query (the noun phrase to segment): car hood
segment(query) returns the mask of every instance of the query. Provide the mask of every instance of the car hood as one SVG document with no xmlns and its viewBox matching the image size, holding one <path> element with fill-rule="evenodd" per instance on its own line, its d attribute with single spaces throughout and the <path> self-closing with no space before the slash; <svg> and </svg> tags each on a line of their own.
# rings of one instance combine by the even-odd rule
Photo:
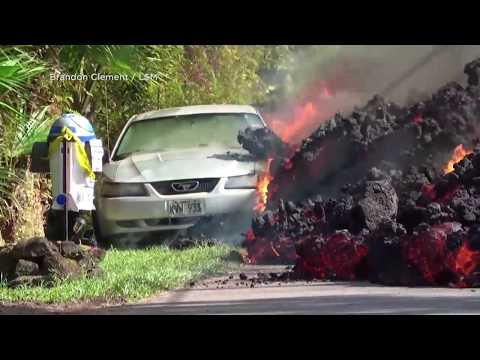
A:
<svg viewBox="0 0 480 360">
<path fill-rule="evenodd" d="M 103 174 L 109 179 L 115 182 L 148 182 L 165 181 L 181 179 L 208 178 L 215 177 L 215 178 L 245 175 L 258 170 L 258 166 L 254 160 L 249 157 L 247 151 L 236 149 L 228 151 L 224 149 L 209 149 L 194 149 L 171 152 L 162 152 L 133 154 L 124 159 L 109 163 L 104 165 L 103 170 Z M 233 154 L 238 156 L 231 156 Z"/>
</svg>

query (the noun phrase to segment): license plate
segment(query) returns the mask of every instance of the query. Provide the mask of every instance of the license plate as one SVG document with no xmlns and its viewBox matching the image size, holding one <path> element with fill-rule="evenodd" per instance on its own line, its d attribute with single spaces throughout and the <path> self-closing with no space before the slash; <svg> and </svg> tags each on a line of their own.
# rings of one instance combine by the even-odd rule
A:
<svg viewBox="0 0 480 360">
<path fill-rule="evenodd" d="M 170 200 L 166 202 L 167 211 L 168 215 L 172 217 L 180 217 L 201 215 L 204 214 L 204 205 L 203 201 L 199 200 Z"/>
</svg>

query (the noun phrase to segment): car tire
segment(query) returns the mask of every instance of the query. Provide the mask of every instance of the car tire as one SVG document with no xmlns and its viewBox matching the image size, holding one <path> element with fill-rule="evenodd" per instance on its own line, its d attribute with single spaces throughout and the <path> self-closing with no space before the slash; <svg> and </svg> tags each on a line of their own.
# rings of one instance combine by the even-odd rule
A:
<svg viewBox="0 0 480 360">
<path fill-rule="evenodd" d="M 96 241 L 98 245 L 99 246 L 105 249 L 107 249 L 115 245 L 113 240 L 111 237 L 105 236 L 102 233 L 99 224 L 98 220 L 98 216 L 96 213 L 96 211 L 92 211 L 92 221 L 95 238 Z"/>
</svg>

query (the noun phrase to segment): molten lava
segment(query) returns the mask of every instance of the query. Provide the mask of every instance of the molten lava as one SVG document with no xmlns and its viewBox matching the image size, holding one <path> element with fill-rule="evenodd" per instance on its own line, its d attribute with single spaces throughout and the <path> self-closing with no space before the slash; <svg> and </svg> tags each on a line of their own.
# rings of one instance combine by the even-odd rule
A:
<svg viewBox="0 0 480 360">
<path fill-rule="evenodd" d="M 408 263 L 416 268 L 421 273 L 424 280 L 429 284 L 436 284 L 439 276 L 446 268 L 446 260 L 448 252 L 447 245 L 447 236 L 451 229 L 448 225 L 434 225 L 432 228 L 413 237 L 404 243 L 404 256 Z"/>
<path fill-rule="evenodd" d="M 259 178 L 257 185 L 257 197 L 256 204 L 254 208 L 255 212 L 261 212 L 265 211 L 268 198 L 268 186 L 270 182 L 273 178 L 270 172 L 270 166 L 273 159 L 269 158 L 266 162 L 264 172 Z"/>
<path fill-rule="evenodd" d="M 444 174 L 450 173 L 450 172 L 454 171 L 454 165 L 458 163 L 463 160 L 466 156 L 472 153 L 473 151 L 465 149 L 463 145 L 464 144 L 459 144 L 454 150 L 452 157 L 449 161 L 443 168 Z"/>
<path fill-rule="evenodd" d="M 480 114 L 480 100 L 477 86 L 463 87 L 455 82 L 443 87 L 426 100 L 411 107 L 401 107 L 376 96 L 364 106 L 356 109 L 348 116 L 339 114 L 329 121 L 329 116 L 345 109 L 346 101 L 341 101 L 340 95 L 349 95 L 342 100 L 352 99 L 352 92 L 340 92 L 330 83 L 313 82 L 314 86 L 280 111 L 265 114 L 265 119 L 272 129 L 295 149 L 300 144 L 292 156 L 263 151 L 261 159 L 273 157 L 275 162 L 269 159 L 264 173 L 258 180 L 256 214 L 252 220 L 252 227 L 246 235 L 247 261 L 253 264 L 295 264 L 289 273 L 297 279 L 367 280 L 385 285 L 423 286 L 480 287 L 480 147 L 472 151 L 466 149 L 476 142 L 474 129 Z M 454 149 L 448 147 L 445 163 L 437 163 L 446 149 L 444 139 L 460 139 Z M 472 76 L 469 83 L 478 83 L 480 58 L 470 64 Z M 327 120 L 328 126 L 312 129 Z M 299 142 L 304 135 L 311 135 L 303 142 Z M 417 138 L 416 144 L 404 140 Z M 439 176 L 438 172 L 450 175 Z"/>
<path fill-rule="evenodd" d="M 471 250 L 468 242 L 466 240 L 455 254 L 452 260 L 451 266 L 453 271 L 463 277 L 471 275 L 477 268 L 480 261 L 480 252 Z"/>
<path fill-rule="evenodd" d="M 248 249 L 248 255 L 246 258 L 247 263 L 252 264 L 280 264 L 293 263 L 296 261 L 297 257 L 294 244 L 290 239 L 280 238 L 278 240 L 272 241 L 266 238 L 253 236 L 253 239 L 249 240 L 247 245 Z"/>
<path fill-rule="evenodd" d="M 356 270 L 361 262 L 367 257 L 368 249 L 366 245 L 359 244 L 353 236 L 347 232 L 338 232 L 321 239 L 316 239 L 312 237 L 296 246 L 301 255 L 297 262 L 297 270 L 308 277 L 313 277 L 319 279 L 354 280 L 357 277 Z"/>
</svg>

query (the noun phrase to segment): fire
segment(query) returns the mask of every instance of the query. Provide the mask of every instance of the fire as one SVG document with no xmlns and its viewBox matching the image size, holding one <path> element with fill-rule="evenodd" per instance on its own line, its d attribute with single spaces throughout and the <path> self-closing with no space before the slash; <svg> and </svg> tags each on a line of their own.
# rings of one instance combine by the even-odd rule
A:
<svg viewBox="0 0 480 360">
<path fill-rule="evenodd" d="M 281 137 L 283 141 L 290 143 L 295 142 L 299 137 L 303 137 L 306 128 L 310 130 L 311 124 L 315 122 L 319 113 L 315 105 L 311 102 L 308 102 L 303 105 L 297 106 L 293 109 L 292 121 L 287 121 L 282 118 L 278 118 L 267 115 L 266 119 L 272 129 L 277 135 Z"/>
<path fill-rule="evenodd" d="M 295 144 L 310 134 L 313 129 L 333 115 L 339 109 L 331 90 L 325 81 L 320 81 L 316 81 L 305 89 L 288 107 L 287 111 L 276 113 L 265 114 L 265 119 L 271 129 L 287 143 Z"/>
<path fill-rule="evenodd" d="M 273 112 L 264 114 L 264 118 L 271 129 L 287 143 L 294 145 L 299 144 L 304 138 L 308 136 L 319 126 L 340 111 L 346 111 L 353 108 L 361 100 L 359 95 L 356 91 L 349 90 L 346 83 L 341 84 L 342 74 L 335 73 L 330 75 L 324 74 L 328 79 L 314 79 L 301 90 L 297 96 L 280 109 L 278 109 Z"/>
<path fill-rule="evenodd" d="M 265 211 L 268 197 L 268 186 L 273 178 L 270 172 L 270 166 L 273 159 L 269 158 L 266 162 L 264 172 L 260 177 L 257 183 L 257 200 L 254 209 L 257 212 L 261 212 Z"/>
<path fill-rule="evenodd" d="M 472 153 L 473 151 L 465 149 L 463 145 L 464 144 L 459 144 L 454 150 L 452 157 L 449 161 L 443 168 L 444 174 L 450 173 L 450 172 L 454 171 L 454 165 L 458 163 L 463 160 L 466 156 Z"/>
</svg>

